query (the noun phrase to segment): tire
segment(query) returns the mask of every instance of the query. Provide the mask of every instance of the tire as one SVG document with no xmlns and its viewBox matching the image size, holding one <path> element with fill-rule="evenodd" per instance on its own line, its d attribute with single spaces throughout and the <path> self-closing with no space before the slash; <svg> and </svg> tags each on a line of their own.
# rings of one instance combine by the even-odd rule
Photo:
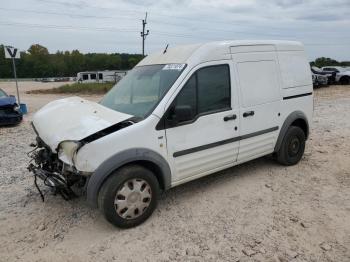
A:
<svg viewBox="0 0 350 262">
<path fill-rule="evenodd" d="M 299 127 L 295 126 L 290 126 L 287 131 L 283 139 L 282 144 L 278 152 L 277 153 L 277 160 L 280 164 L 288 166 L 294 165 L 298 163 L 302 157 L 305 149 L 305 141 L 306 139 L 304 131 Z"/>
<path fill-rule="evenodd" d="M 157 205 L 157 199 L 160 191 L 159 184 L 155 175 L 150 170 L 138 165 L 128 165 L 114 172 L 103 184 L 100 190 L 98 198 L 98 205 L 107 221 L 120 228 L 129 228 L 134 227 L 142 223 L 150 217 Z"/>
<path fill-rule="evenodd" d="M 350 77 L 346 76 L 342 76 L 344 77 L 341 77 L 339 81 L 341 85 L 349 85 L 350 83 Z"/>
</svg>

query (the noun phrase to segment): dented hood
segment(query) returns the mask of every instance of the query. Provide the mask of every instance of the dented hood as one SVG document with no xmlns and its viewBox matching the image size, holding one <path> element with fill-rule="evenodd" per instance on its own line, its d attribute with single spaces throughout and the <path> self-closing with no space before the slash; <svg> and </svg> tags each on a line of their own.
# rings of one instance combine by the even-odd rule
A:
<svg viewBox="0 0 350 262">
<path fill-rule="evenodd" d="M 33 125 L 40 138 L 55 152 L 59 143 L 66 140 L 74 140 L 78 141 L 86 137 L 111 126 L 132 117 L 131 115 L 126 114 L 112 110 L 97 103 L 93 102 L 77 97 L 68 98 L 57 100 L 49 103 L 39 110 L 33 117 Z"/>
</svg>

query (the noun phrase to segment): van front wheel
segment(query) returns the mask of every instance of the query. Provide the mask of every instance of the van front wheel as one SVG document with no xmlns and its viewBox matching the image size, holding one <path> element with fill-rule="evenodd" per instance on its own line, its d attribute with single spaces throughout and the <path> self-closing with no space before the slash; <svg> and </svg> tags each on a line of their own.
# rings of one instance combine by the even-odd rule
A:
<svg viewBox="0 0 350 262">
<path fill-rule="evenodd" d="M 281 164 L 288 166 L 297 164 L 299 162 L 303 155 L 305 148 L 305 141 L 306 139 L 305 134 L 301 128 L 296 126 L 290 126 L 287 131 L 283 139 L 282 144 L 278 152 L 277 153 L 277 161 Z"/>
<path fill-rule="evenodd" d="M 98 201 L 99 207 L 108 221 L 118 227 L 124 228 L 128 228 L 136 226 L 144 222 L 153 212 L 157 204 L 157 199 L 159 192 L 159 184 L 154 174 L 149 170 L 141 166 L 135 165 L 130 165 L 121 168 L 112 174 L 104 183 L 100 191 Z"/>
</svg>

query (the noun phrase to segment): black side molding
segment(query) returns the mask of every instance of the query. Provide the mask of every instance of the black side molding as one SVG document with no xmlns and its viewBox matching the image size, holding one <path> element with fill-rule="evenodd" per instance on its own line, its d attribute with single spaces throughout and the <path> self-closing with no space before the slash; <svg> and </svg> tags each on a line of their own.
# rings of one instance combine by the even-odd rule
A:
<svg viewBox="0 0 350 262">
<path fill-rule="evenodd" d="M 229 139 L 228 139 L 212 143 L 196 147 L 180 151 L 176 152 L 173 153 L 173 157 L 177 157 L 193 153 L 211 148 L 226 144 L 235 142 L 241 139 L 239 138 L 241 137 L 237 137 Z"/>
<path fill-rule="evenodd" d="M 234 142 L 241 140 L 247 139 L 252 137 L 275 131 L 279 129 L 278 125 L 274 127 L 248 134 L 241 136 L 239 136 L 232 138 L 204 145 L 188 149 L 176 152 L 173 153 L 173 157 L 177 157 L 193 153 L 211 148 Z"/>
<path fill-rule="evenodd" d="M 307 93 L 296 95 L 291 96 L 283 97 L 283 100 L 285 100 L 297 98 L 305 96 L 309 96 L 312 95 L 312 92 L 308 92 L 310 93 Z"/>
</svg>

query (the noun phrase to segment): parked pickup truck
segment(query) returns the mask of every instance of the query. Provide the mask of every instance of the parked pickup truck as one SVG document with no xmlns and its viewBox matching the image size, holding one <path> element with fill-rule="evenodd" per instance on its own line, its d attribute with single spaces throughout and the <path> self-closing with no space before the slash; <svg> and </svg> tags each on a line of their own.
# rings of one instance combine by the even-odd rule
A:
<svg viewBox="0 0 350 262">
<path fill-rule="evenodd" d="M 297 164 L 302 158 L 313 114 L 313 89 L 310 69 L 302 43 L 285 41 L 225 41 L 174 47 L 148 56 L 140 62 L 97 103 L 77 97 L 66 98 L 48 103 L 34 115 L 32 124 L 36 134 L 36 148 L 31 155 L 34 160 L 28 168 L 35 176 L 67 198 L 73 195 L 75 188 L 81 189 L 91 205 L 100 209 L 108 221 L 119 227 L 133 227 L 145 221 L 156 209 L 158 193 L 190 181 L 272 153 L 280 164 L 288 166 Z"/>
<path fill-rule="evenodd" d="M 348 68 L 344 68 L 339 66 L 328 66 L 326 67 L 322 67 L 322 71 L 327 72 L 336 72 L 335 81 L 343 85 L 346 85 L 350 84 L 350 71 Z"/>
</svg>

